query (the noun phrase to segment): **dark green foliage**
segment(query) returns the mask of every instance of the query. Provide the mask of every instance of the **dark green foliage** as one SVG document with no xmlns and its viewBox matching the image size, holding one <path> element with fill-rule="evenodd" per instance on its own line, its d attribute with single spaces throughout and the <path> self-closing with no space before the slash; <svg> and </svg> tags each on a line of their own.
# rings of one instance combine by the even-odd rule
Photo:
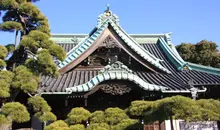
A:
<svg viewBox="0 0 220 130">
<path fill-rule="evenodd" d="M 138 120 L 130 119 L 125 119 L 123 120 L 115 126 L 114 125 L 112 129 L 115 130 L 126 130 L 132 127 L 132 125 L 134 125 L 138 123 Z"/>
<path fill-rule="evenodd" d="M 48 40 L 50 38 L 47 34 L 37 30 L 34 30 L 30 32 L 28 36 L 29 37 L 33 39 L 35 41 L 39 43 L 43 41 Z"/>
<path fill-rule="evenodd" d="M 4 80 L 0 79 L 0 97 L 9 97 L 10 95 L 9 91 L 10 93 L 10 84 L 8 83 Z"/>
<path fill-rule="evenodd" d="M 50 49 L 50 46 L 54 44 L 56 44 L 51 40 L 47 40 L 40 42 L 40 45 L 39 46 L 44 49 Z"/>
<path fill-rule="evenodd" d="M 35 113 L 35 116 L 43 122 L 54 121 L 56 120 L 56 116 L 51 112 L 51 108 L 48 104 L 42 97 L 38 96 L 34 96 L 28 99 L 28 104 L 32 106 Z"/>
<path fill-rule="evenodd" d="M 201 116 L 202 120 L 208 121 L 209 120 L 218 120 L 216 121 L 220 120 L 220 102 L 219 100 L 209 99 L 201 99 L 196 101 L 201 111 Z"/>
<path fill-rule="evenodd" d="M 77 124 L 84 122 L 88 120 L 91 114 L 89 111 L 81 107 L 76 107 L 78 108 L 73 108 L 67 116 L 67 120 L 68 124 L 72 125 Z"/>
<path fill-rule="evenodd" d="M 134 116 L 144 116 L 144 113 L 151 110 L 152 108 L 152 106 L 154 102 L 152 101 L 134 101 L 132 102 L 131 103 L 131 104 L 128 109 L 128 114 Z"/>
<path fill-rule="evenodd" d="M 38 30 L 46 34 L 50 35 L 50 31 L 49 27 L 45 25 L 40 25 L 42 26 L 39 26 L 35 29 Z"/>
<path fill-rule="evenodd" d="M 12 81 L 12 77 L 13 79 L 14 75 L 12 72 L 8 71 L 0 71 L 0 79 L 4 80 L 8 83 L 11 83 Z"/>
<path fill-rule="evenodd" d="M 0 129 L 3 130 L 8 130 L 11 125 L 11 121 L 10 123 L 7 118 L 6 119 L 5 115 L 0 114 Z"/>
<path fill-rule="evenodd" d="M 118 108 L 109 108 L 104 111 L 105 112 L 101 111 L 97 111 L 93 113 L 92 114 L 89 119 L 90 123 L 89 127 L 86 129 L 91 130 L 120 130 L 127 129 L 129 128 L 135 124 L 139 123 L 138 122 L 137 120 L 133 120 L 129 118 L 123 110 Z"/>
<path fill-rule="evenodd" d="M 0 25 L 0 30 L 4 31 L 13 32 L 16 30 L 22 30 L 23 28 L 21 24 L 21 23 L 13 21 L 8 21 L 6 22 L 5 22 L 1 24 Z"/>
<path fill-rule="evenodd" d="M 105 123 L 104 123 L 93 123 L 95 124 L 91 124 L 85 129 L 88 130 L 114 130 L 109 128 L 111 127 L 107 124 Z M 118 128 L 118 130 L 119 130 L 119 129 Z"/>
<path fill-rule="evenodd" d="M 103 111 L 95 111 L 95 112 L 91 114 L 90 119 L 90 123 L 101 123 L 105 120 L 105 116 Z"/>
<path fill-rule="evenodd" d="M 27 48 L 32 51 L 35 51 L 35 53 L 38 48 L 39 44 L 38 43 L 34 41 L 35 40 L 30 37 L 26 36 L 24 36 L 20 42 L 20 46 L 21 45 Z"/>
<path fill-rule="evenodd" d="M 12 81 L 14 74 L 12 72 L 8 71 L 0 71 L 0 97 L 9 97 L 10 95 L 10 85 Z"/>
<path fill-rule="evenodd" d="M 188 121 L 193 121 L 200 120 L 200 111 L 198 111 L 199 108 L 193 100 L 189 98 L 181 96 L 173 96 L 175 97 L 165 98 L 156 102 L 158 102 L 155 106 L 154 110 L 155 114 L 153 115 L 158 115 L 156 116 L 161 118 L 162 119 L 158 119 L 161 121 L 167 119 L 172 116 L 173 117 L 176 119 L 182 119 Z"/>
<path fill-rule="evenodd" d="M 119 123 L 121 121 L 125 119 L 129 119 L 129 118 L 123 110 L 119 108 L 109 108 L 105 110 L 105 118 L 106 122 L 110 125 L 115 125 Z"/>
<path fill-rule="evenodd" d="M 72 130 L 85 130 L 85 126 L 81 124 L 77 124 L 75 125 L 71 125 L 70 128 Z"/>
<path fill-rule="evenodd" d="M 172 110 L 173 108 L 174 118 L 177 119 L 182 119 L 188 121 L 194 121 L 201 120 L 201 111 L 197 111 L 199 110 L 199 106 L 197 105 L 195 101 L 190 98 L 185 97 L 181 96 L 176 96 L 172 97 L 172 99 L 174 103 Z"/>
<path fill-rule="evenodd" d="M 41 13 L 39 9 L 34 5 L 30 2 L 23 2 L 25 3 L 21 3 L 19 6 L 19 10 L 24 13 L 29 15 L 31 17 L 38 19 L 39 17 L 40 15 L 41 17 Z"/>
<path fill-rule="evenodd" d="M 217 48 L 218 48 L 217 44 L 211 41 L 203 40 L 196 44 L 184 43 L 179 44 L 181 45 L 176 46 L 176 48 L 180 55 L 183 59 L 190 62 L 204 65 L 209 66 L 216 67 L 220 67 L 220 54 Z"/>
<path fill-rule="evenodd" d="M 0 46 L 0 59 L 5 59 L 8 53 L 8 52 L 7 48 L 1 45 Z"/>
<path fill-rule="evenodd" d="M 28 59 L 26 62 L 27 67 L 31 69 L 31 70 L 37 74 L 48 75 L 53 76 L 57 76 L 58 74 L 58 70 L 56 64 L 54 64 L 52 57 L 49 52 L 48 50 L 44 49 L 40 50 L 37 54 L 37 60 L 36 60 L 33 58 Z"/>
<path fill-rule="evenodd" d="M 0 70 L 7 66 L 6 62 L 4 60 L 0 59 Z"/>
<path fill-rule="evenodd" d="M 177 119 L 182 119 L 188 121 L 186 122 L 193 121 L 200 121 L 215 120 L 219 120 L 220 118 L 220 109 L 219 111 L 220 105 L 220 101 L 211 99 L 207 100 L 203 99 L 195 101 L 189 98 L 181 96 L 172 96 L 174 97 L 170 97 L 155 101 L 136 101 L 132 102 L 130 108 L 129 106 L 128 111 L 129 115 L 134 116 L 140 116 L 144 117 L 145 122 L 162 121 L 172 118 Z"/>
<path fill-rule="evenodd" d="M 44 130 L 71 130 L 68 125 L 68 123 L 67 125 L 64 121 L 60 120 L 57 120 L 59 121 L 56 121 L 47 126 L 46 126 Z"/>
<path fill-rule="evenodd" d="M 9 44 L 5 46 L 7 48 L 8 52 L 9 53 L 14 51 L 15 49 L 14 44 Z"/>
<path fill-rule="evenodd" d="M 38 68 L 42 70 L 40 71 L 44 73 L 42 74 L 49 75 L 55 75 L 57 72 L 57 68 L 53 61 L 52 57 L 49 52 L 49 51 L 44 49 L 40 50 L 37 54 L 38 60 L 37 59 L 37 64 L 43 68 Z"/>
<path fill-rule="evenodd" d="M 26 122 L 30 120 L 30 116 L 25 106 L 22 104 L 18 102 L 10 102 L 12 103 L 7 103 L 4 105 L 3 106 L 1 110 L 2 114 L 4 114 L 10 121 L 19 123 Z"/>
<path fill-rule="evenodd" d="M 37 112 L 41 111 L 46 112 L 47 112 L 51 111 L 51 108 L 43 98 L 39 96 L 32 96 L 34 97 L 30 97 L 28 100 L 28 104 L 32 106 L 34 111 Z"/>
<path fill-rule="evenodd" d="M 65 59 L 66 55 L 65 51 L 63 50 L 64 49 L 59 46 L 60 45 L 54 44 L 52 44 L 49 49 L 51 54 L 56 57 L 60 60 L 63 61 Z"/>
<path fill-rule="evenodd" d="M 35 75 L 28 69 L 24 66 L 20 66 L 15 69 L 15 77 L 13 81 L 12 86 L 13 88 L 17 88 L 18 90 L 18 88 L 22 90 L 26 93 L 31 93 L 36 91 L 37 89 L 38 84 L 39 80 L 39 77 Z"/>
<path fill-rule="evenodd" d="M 28 0 L 15 0 L 16 2 L 20 4 L 26 2 Z"/>
<path fill-rule="evenodd" d="M 34 115 L 42 122 L 54 121 L 57 120 L 56 116 L 51 112 L 38 112 Z"/>
<path fill-rule="evenodd" d="M 6 10 L 12 8 L 17 8 L 18 6 L 18 4 L 14 1 L 16 0 L 1 0 L 0 3 L 0 10 Z"/>
<path fill-rule="evenodd" d="M 195 45 L 194 44 L 186 43 L 181 43 L 180 45 L 176 46 L 177 50 L 182 58 L 187 61 L 191 61 L 190 62 L 194 60 L 196 56 L 195 53 Z"/>
</svg>

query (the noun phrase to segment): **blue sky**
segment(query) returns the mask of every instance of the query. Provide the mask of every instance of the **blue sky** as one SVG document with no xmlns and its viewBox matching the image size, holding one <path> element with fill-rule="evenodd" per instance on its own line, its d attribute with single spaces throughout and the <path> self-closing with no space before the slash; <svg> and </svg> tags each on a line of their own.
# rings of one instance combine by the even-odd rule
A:
<svg viewBox="0 0 220 130">
<path fill-rule="evenodd" d="M 56 0 L 42 0 L 36 4 L 47 17 L 48 17 L 52 33 L 80 33 L 87 34 L 95 27 L 97 23 L 97 19 L 98 15 L 102 13 L 106 9 L 106 5 L 110 3 L 110 8 L 112 12 L 118 16 L 120 20 L 120 24 L 124 30 L 128 33 L 137 34 L 165 33 L 172 32 L 171 41 L 176 45 L 182 42 L 188 42 L 195 43 L 199 41 L 205 39 L 215 41 L 220 47 L 220 0 L 151 0 L 92 0 L 94 1 L 86 0 L 64 0 L 60 1 Z M 10 33 L 0 32 L 0 44 L 4 44 L 13 43 L 14 39 L 14 34 Z"/>
</svg>

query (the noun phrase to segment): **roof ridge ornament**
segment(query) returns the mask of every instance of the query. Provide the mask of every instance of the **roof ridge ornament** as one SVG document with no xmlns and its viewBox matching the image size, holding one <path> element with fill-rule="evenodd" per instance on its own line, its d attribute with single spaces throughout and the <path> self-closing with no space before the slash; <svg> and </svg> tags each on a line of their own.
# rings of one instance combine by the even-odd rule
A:
<svg viewBox="0 0 220 130">
<path fill-rule="evenodd" d="M 171 36 L 172 32 L 167 33 L 165 34 L 165 38 L 169 46 L 170 46 L 172 45 L 171 40 Z"/>
<path fill-rule="evenodd" d="M 124 71 L 122 72 L 132 73 L 132 70 L 131 70 L 125 65 L 121 62 L 119 61 L 117 61 L 115 62 L 110 65 L 105 66 L 103 70 L 99 71 L 103 73 L 108 72 L 120 72 Z"/>
<path fill-rule="evenodd" d="M 108 3 L 107 8 L 104 12 L 104 13 L 99 15 L 98 18 L 98 26 L 100 26 L 106 19 L 110 19 L 115 23 L 118 25 L 119 25 L 119 19 L 117 15 L 113 14 L 111 10 L 110 11 L 110 6 Z"/>
<path fill-rule="evenodd" d="M 107 8 L 105 11 L 105 15 L 107 16 L 111 16 L 110 5 L 108 3 Z"/>
</svg>

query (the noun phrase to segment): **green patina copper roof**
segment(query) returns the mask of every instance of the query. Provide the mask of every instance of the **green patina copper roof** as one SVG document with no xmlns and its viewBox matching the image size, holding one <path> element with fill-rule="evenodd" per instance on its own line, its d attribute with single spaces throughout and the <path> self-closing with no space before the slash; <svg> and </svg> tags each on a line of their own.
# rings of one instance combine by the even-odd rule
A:
<svg viewBox="0 0 220 130">
<path fill-rule="evenodd" d="M 220 69 L 219 68 L 215 68 L 207 66 L 201 65 L 196 64 L 187 62 L 188 66 L 193 70 L 204 72 L 217 75 L 220 75 Z"/>
<path fill-rule="evenodd" d="M 178 70 L 182 70 L 183 68 L 186 64 L 186 62 L 178 55 L 180 54 L 176 54 L 175 51 L 172 50 L 171 45 L 169 46 L 166 41 L 162 38 L 159 38 L 159 44 L 163 50 L 170 60 L 175 66 Z"/>
</svg>

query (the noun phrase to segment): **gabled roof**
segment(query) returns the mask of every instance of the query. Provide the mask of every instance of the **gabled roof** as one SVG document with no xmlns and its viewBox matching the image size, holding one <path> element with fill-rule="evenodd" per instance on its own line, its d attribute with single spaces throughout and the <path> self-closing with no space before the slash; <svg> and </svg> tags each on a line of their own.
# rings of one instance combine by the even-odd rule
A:
<svg viewBox="0 0 220 130">
<path fill-rule="evenodd" d="M 72 68 L 75 67 L 76 64 L 75 64 L 70 67 L 70 64 L 76 61 L 81 56 L 85 53 L 86 53 L 88 49 L 92 48 L 92 47 L 96 42 L 97 40 L 101 39 L 104 33 L 107 28 L 111 27 L 115 34 L 128 46 L 141 57 L 156 68 L 163 72 L 168 73 L 170 73 L 170 71 L 163 67 L 160 62 L 162 61 L 144 49 L 131 37 L 120 27 L 118 21 L 117 17 L 113 14 L 109 16 L 107 16 L 104 14 L 99 17 L 99 22 L 97 27 L 93 30 L 89 36 L 85 37 L 86 38 L 79 43 L 72 49 L 68 52 L 67 57 L 65 60 L 58 65 L 60 72 L 66 72 Z"/>
<path fill-rule="evenodd" d="M 59 65 L 60 70 L 64 67 L 72 62 L 79 57 L 84 54 L 86 50 L 92 47 L 100 37 L 104 40 L 102 33 L 108 32 L 110 27 L 112 32 L 111 37 L 115 34 L 131 49 L 138 55 L 144 59 L 145 59 L 146 63 L 151 63 L 156 68 L 167 73 L 158 73 L 133 70 L 130 73 L 121 71 L 115 72 L 103 72 L 100 70 L 72 70 L 62 74 L 58 78 L 46 77 L 41 77 L 41 83 L 39 87 L 45 94 L 70 94 L 67 92 L 84 92 L 89 91 L 95 87 L 95 86 L 103 81 L 108 80 L 116 80 L 120 79 L 132 81 L 137 84 L 145 90 L 152 91 L 160 91 L 164 93 L 189 93 L 190 91 L 189 81 L 192 81 L 194 86 L 199 88 L 198 92 L 205 92 L 206 89 L 202 88 L 202 86 L 206 86 L 206 87 L 214 85 L 220 86 L 220 69 L 199 65 L 187 62 L 182 59 L 175 48 L 175 47 L 171 42 L 170 37 L 171 33 L 161 34 L 127 34 L 119 25 L 119 21 L 117 16 L 113 14 L 107 17 L 105 15 L 107 14 L 101 14 L 99 18 L 97 27 L 88 35 L 84 34 L 56 34 L 52 35 L 52 39 L 61 46 L 68 52 L 67 57 L 64 62 Z"/>
</svg>

